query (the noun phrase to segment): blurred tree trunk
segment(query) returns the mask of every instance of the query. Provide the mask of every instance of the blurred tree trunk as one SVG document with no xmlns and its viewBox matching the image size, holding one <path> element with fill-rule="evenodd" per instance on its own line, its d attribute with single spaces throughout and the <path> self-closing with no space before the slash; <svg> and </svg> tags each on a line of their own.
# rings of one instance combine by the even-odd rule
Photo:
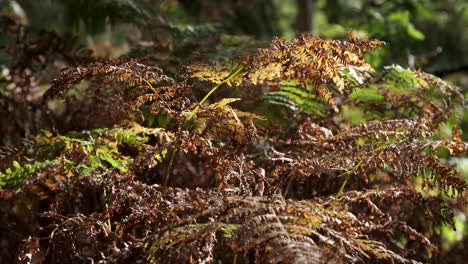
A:
<svg viewBox="0 0 468 264">
<path fill-rule="evenodd" d="M 329 23 L 338 23 L 338 19 L 340 11 L 340 5 L 339 0 L 327 0 L 325 8 L 326 8 L 325 13 L 327 14 Z"/>
<path fill-rule="evenodd" d="M 249 0 L 226 0 L 222 1 L 218 0 L 178 0 L 184 9 L 195 19 L 197 23 L 216 23 L 227 25 L 223 29 L 232 33 L 239 31 L 256 37 L 262 39 L 270 39 L 275 36 L 280 35 L 280 31 L 277 24 L 278 19 L 277 15 L 277 11 L 272 0 L 257 0 L 253 1 Z"/>
<path fill-rule="evenodd" d="M 310 32 L 313 30 L 313 16 L 316 6 L 316 1 L 314 0 L 297 0 L 297 5 L 298 11 L 295 24 L 295 28 L 297 33 Z"/>
</svg>

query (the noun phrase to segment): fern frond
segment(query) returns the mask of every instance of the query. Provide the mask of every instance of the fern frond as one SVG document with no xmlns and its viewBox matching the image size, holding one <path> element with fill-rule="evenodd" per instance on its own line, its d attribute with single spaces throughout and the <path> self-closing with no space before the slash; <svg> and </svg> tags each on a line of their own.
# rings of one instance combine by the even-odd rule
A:
<svg viewBox="0 0 468 264">
<path fill-rule="evenodd" d="M 127 121 L 122 123 L 119 127 L 108 129 L 99 129 L 82 132 L 71 132 L 65 135 L 54 135 L 46 131 L 44 136 L 35 138 L 35 151 L 27 154 L 39 157 L 34 163 L 27 163 L 28 157 L 21 164 L 14 160 L 14 169 L 8 169 L 0 173 L 0 185 L 5 186 L 7 185 L 12 188 L 20 186 L 23 181 L 34 175 L 43 174 L 48 181 L 56 176 L 51 176 L 46 171 L 63 170 L 66 175 L 88 175 L 100 171 L 108 171 L 117 170 L 123 172 L 127 172 L 131 166 L 151 167 L 161 162 L 167 152 L 167 147 L 175 140 L 174 135 L 161 128 L 145 128 L 134 122 Z M 119 148 L 127 146 L 137 149 L 141 154 L 134 157 L 121 154 Z M 148 145 L 149 137 L 154 137 L 158 143 L 155 147 Z M 42 177 L 37 177 L 39 182 Z"/>
<path fill-rule="evenodd" d="M 415 195 L 413 191 L 395 188 L 386 190 L 371 190 L 367 192 L 356 192 L 346 193 L 339 199 L 337 204 L 331 206 L 333 198 L 322 200 L 305 200 L 301 201 L 291 200 L 285 200 L 279 197 L 264 198 L 260 197 L 243 197 L 230 196 L 223 198 L 215 195 L 210 197 L 211 205 L 209 210 L 198 208 L 199 213 L 198 219 L 203 219 L 203 215 L 210 215 L 214 221 L 194 224 L 183 224 L 161 234 L 153 244 L 151 256 L 157 257 L 159 252 L 163 250 L 161 242 L 169 246 L 164 246 L 164 250 L 172 250 L 174 245 L 205 244 L 204 239 L 214 232 L 219 234 L 213 243 L 226 243 L 236 253 L 256 252 L 256 261 L 265 261 L 265 255 L 268 263 L 278 263 L 282 261 L 308 263 L 322 263 L 326 261 L 334 261 L 348 263 L 355 263 L 356 261 L 390 263 L 420 263 L 406 258 L 388 248 L 381 242 L 370 237 L 372 233 L 387 233 L 393 229 L 398 230 L 432 250 L 436 250 L 434 246 L 420 233 L 416 231 L 405 223 L 392 224 L 391 217 L 388 213 L 389 200 L 402 200 L 420 206 L 424 198 L 416 195 L 417 199 L 412 200 Z M 218 233 L 223 232 L 222 226 L 236 225 L 231 234 L 228 238 Z M 212 254 L 217 256 L 213 249 L 217 246 L 210 246 Z M 363 204 L 363 199 L 369 202 Z M 189 199 L 189 195 L 183 199 Z"/>
<path fill-rule="evenodd" d="M 431 152 L 438 147 L 444 147 L 453 153 L 459 153 L 467 150 L 465 143 L 455 136 L 453 141 L 444 140 L 440 141 L 429 140 L 434 130 L 426 119 L 414 120 L 404 120 L 372 121 L 362 125 L 355 126 L 335 135 L 333 132 L 310 122 L 305 122 L 296 128 L 296 137 L 285 139 L 284 143 L 274 144 L 277 150 L 287 149 L 289 154 L 283 154 L 281 158 L 272 157 L 268 159 L 269 163 L 268 172 L 277 179 L 276 184 L 283 185 L 285 181 L 294 179 L 301 184 L 308 178 L 314 181 L 318 181 L 323 177 L 329 178 L 329 172 L 334 171 L 338 177 L 351 174 L 354 181 L 361 181 L 366 184 L 369 182 L 368 175 L 384 170 L 400 181 L 405 182 L 408 178 L 418 177 L 423 179 L 423 188 L 438 189 L 448 196 L 462 198 L 468 187 L 466 181 L 458 177 L 456 171 L 453 166 L 445 162 Z"/>
<path fill-rule="evenodd" d="M 252 122 L 255 119 L 264 119 L 256 114 L 236 110 L 229 106 L 230 103 L 241 100 L 237 98 L 224 98 L 218 102 L 211 104 L 196 113 L 197 119 L 195 123 L 195 130 L 201 135 L 206 138 L 213 138 L 214 136 L 225 139 L 232 138 L 238 143 L 246 143 L 249 139 L 254 137 L 255 133 L 255 128 Z"/>
<path fill-rule="evenodd" d="M 320 101 L 318 100 L 317 95 L 307 92 L 293 86 L 282 86 L 279 91 L 270 92 L 265 95 L 264 99 L 269 103 L 282 105 L 290 109 L 295 112 L 303 111 L 308 114 L 318 116 L 325 116 L 326 112 L 326 109 Z"/>
<path fill-rule="evenodd" d="M 274 83 L 279 84 L 283 81 L 294 81 L 305 84 L 310 83 L 316 88 L 315 93 L 320 96 L 337 111 L 337 108 L 333 101 L 333 94 L 326 88 L 326 84 L 333 84 L 341 90 L 350 89 L 345 86 L 346 78 L 342 71 L 344 67 L 373 70 L 363 59 L 363 54 L 385 44 L 375 40 L 358 40 L 350 34 L 350 41 L 328 41 L 309 35 L 302 35 L 298 38 L 289 42 L 282 39 L 275 39 L 269 48 L 260 49 L 254 54 L 241 59 L 245 70 L 231 82 L 239 84 L 246 82 L 256 84 L 265 83 L 270 85 Z M 222 80 L 221 76 L 227 76 L 230 72 L 219 67 L 196 65 L 188 68 L 190 75 L 201 80 L 218 83 Z"/>
<path fill-rule="evenodd" d="M 160 110 L 176 115 L 177 111 L 191 106 L 189 98 L 190 94 L 190 89 L 185 82 L 180 82 L 176 84 L 173 79 L 163 74 L 162 70 L 158 67 L 146 65 L 132 59 L 122 59 L 120 60 L 110 60 L 103 62 L 98 62 L 92 63 L 84 67 L 69 68 L 62 70 L 60 79 L 56 79 L 52 82 L 52 86 L 43 96 L 43 100 L 47 100 L 57 97 L 61 98 L 75 85 L 86 79 L 91 80 L 100 87 L 104 87 L 108 85 L 116 86 L 116 93 L 121 96 L 125 104 L 120 106 L 125 109 L 137 109 L 144 104 L 151 102 L 150 108 L 153 115 L 157 115 Z"/>
<path fill-rule="evenodd" d="M 187 68 L 187 72 L 193 77 L 198 79 L 202 81 L 206 81 L 218 84 L 228 77 L 230 73 L 229 70 L 217 65 L 201 65 L 195 64 L 197 65 L 192 65 Z"/>
</svg>

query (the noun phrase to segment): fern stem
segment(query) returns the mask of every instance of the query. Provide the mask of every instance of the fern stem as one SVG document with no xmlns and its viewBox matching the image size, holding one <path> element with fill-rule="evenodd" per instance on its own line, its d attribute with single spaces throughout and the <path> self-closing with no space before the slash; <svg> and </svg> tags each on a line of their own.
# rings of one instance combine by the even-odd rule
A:
<svg viewBox="0 0 468 264">
<path fill-rule="evenodd" d="M 285 190 L 283 194 L 283 197 L 287 198 L 286 197 L 289 191 L 289 189 L 292 183 L 295 178 L 295 175 L 294 175 L 291 177 L 290 178 L 288 182 L 288 185 L 287 185 Z"/>
<path fill-rule="evenodd" d="M 235 253 L 233 259 L 233 264 L 236 264 L 237 263 L 238 253 Z"/>
<path fill-rule="evenodd" d="M 340 197 L 349 179 L 352 172 L 356 170 L 361 166 L 363 162 L 367 157 L 362 159 L 361 159 L 353 169 L 345 172 L 343 173 L 338 176 L 339 177 L 346 175 L 347 175 L 346 179 L 345 180 L 341 186 L 338 192 L 335 197 L 335 199 L 332 203 L 332 205 L 334 204 L 336 200 Z M 388 146 L 386 145 L 384 145 L 372 150 L 372 153 L 382 151 L 388 148 Z"/>
<path fill-rule="evenodd" d="M 236 71 L 231 74 L 225 79 L 210 90 L 190 114 L 187 118 L 185 122 L 185 123 L 191 120 L 193 117 L 197 112 L 201 105 L 208 99 L 211 94 L 219 88 L 222 84 L 226 83 L 239 74 L 243 68 L 243 65 L 236 70 Z"/>
<path fill-rule="evenodd" d="M 156 91 L 149 81 L 145 79 L 140 77 L 151 89 L 152 91 L 156 93 Z"/>
<path fill-rule="evenodd" d="M 105 188 L 104 191 L 104 196 L 106 200 L 105 206 L 106 210 L 107 223 L 109 231 L 113 230 L 112 229 L 110 216 L 109 212 L 109 208 L 107 200 L 107 193 Z"/>
<path fill-rule="evenodd" d="M 232 78 L 236 76 L 243 70 L 244 66 L 242 66 L 233 69 L 231 74 L 229 74 L 226 78 L 211 89 L 191 112 L 184 122 L 179 128 L 176 141 L 174 145 L 173 151 L 172 151 L 169 163 L 165 173 L 165 177 L 163 186 L 164 190 L 167 186 L 170 178 L 170 172 L 171 172 L 176 153 L 178 152 L 179 144 L 180 146 L 182 128 L 193 118 L 199 109 L 202 104 L 207 100 L 212 93 L 216 91 L 219 87 L 225 83 L 229 82 Z"/>
<path fill-rule="evenodd" d="M 353 171 L 354 171 L 359 168 L 362 164 L 364 160 L 365 159 L 361 159 L 357 164 L 352 170 L 347 171 L 343 173 L 338 176 L 339 177 L 346 175 L 347 175 L 342 185 L 341 185 L 339 190 L 335 196 L 335 200 L 332 203 L 333 206 L 336 201 L 337 201 L 343 192 L 344 189 Z"/>
<path fill-rule="evenodd" d="M 174 148 L 171 154 L 170 160 L 168 166 L 165 173 L 165 177 L 163 187 L 164 190 L 167 186 L 169 181 L 171 169 L 172 169 L 173 164 L 175 157 L 175 155 L 178 151 L 178 146 L 180 142 L 180 133 L 181 129 L 179 129 L 179 131 L 176 142 L 174 144 Z"/>
<path fill-rule="evenodd" d="M 335 196 L 335 201 L 338 200 L 342 193 L 350 177 L 351 173 L 346 173 L 347 175 L 339 190 Z"/>
</svg>

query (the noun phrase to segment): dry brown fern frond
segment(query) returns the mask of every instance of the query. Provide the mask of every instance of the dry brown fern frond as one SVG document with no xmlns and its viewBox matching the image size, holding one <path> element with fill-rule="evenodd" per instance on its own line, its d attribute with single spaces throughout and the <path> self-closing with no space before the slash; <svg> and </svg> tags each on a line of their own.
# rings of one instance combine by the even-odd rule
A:
<svg viewBox="0 0 468 264">
<path fill-rule="evenodd" d="M 57 97 L 63 97 L 71 87 L 85 79 L 89 79 L 93 77 L 97 78 L 99 81 L 98 85 L 105 86 L 115 82 L 123 84 L 126 88 L 138 86 L 145 91 L 150 90 L 154 85 L 164 81 L 172 83 L 174 80 L 162 74 L 162 70 L 156 67 L 141 64 L 134 60 L 123 59 L 121 60 L 110 60 L 103 62 L 95 62 L 83 67 L 69 68 L 62 70 L 60 79 L 53 80 L 51 88 L 43 95 L 45 100 Z"/>
<path fill-rule="evenodd" d="M 271 184 L 280 188 L 293 179 L 299 183 L 304 183 L 307 179 L 310 184 L 324 184 L 328 187 L 320 189 L 325 193 L 338 191 L 339 184 L 345 176 L 350 177 L 356 186 L 367 186 L 370 182 L 371 175 L 387 175 L 381 179 L 388 183 L 396 181 L 405 186 L 411 186 L 413 178 L 422 178 L 422 187 L 440 190 L 450 197 L 456 197 L 461 201 L 468 187 L 466 181 L 458 177 L 457 172 L 453 166 L 435 155 L 434 150 L 440 147 L 446 148 L 453 154 L 465 153 L 467 149 L 467 144 L 454 134 L 453 141 L 445 140 L 430 140 L 435 128 L 428 125 L 428 121 L 424 119 L 416 120 L 401 120 L 372 121 L 340 132 L 335 132 L 307 121 L 295 128 L 295 133 L 291 137 L 270 142 L 272 152 L 257 164 L 265 169 L 271 180 Z"/>
<path fill-rule="evenodd" d="M 180 151 L 193 154 L 197 159 L 216 172 L 216 178 L 219 180 L 218 189 L 223 192 L 233 194 L 253 194 L 257 188 L 256 187 L 257 180 L 252 170 L 255 162 L 245 157 L 244 153 L 253 143 L 259 139 L 257 129 L 254 124 L 254 120 L 263 119 L 262 117 L 252 113 L 240 111 L 232 108 L 229 104 L 239 100 L 235 98 L 226 98 L 204 107 L 197 111 L 196 116 L 191 124 L 194 132 L 182 131 L 180 137 L 181 140 Z"/>
<path fill-rule="evenodd" d="M 195 131 L 201 136 L 205 138 L 216 138 L 220 139 L 224 142 L 228 142 L 229 140 L 233 140 L 233 143 L 242 144 L 253 141 L 252 139 L 256 138 L 256 129 L 252 121 L 256 119 L 258 120 L 263 118 L 255 114 L 237 110 L 229 106 L 229 104 L 239 100 L 238 98 L 225 98 L 218 102 L 208 105 L 196 113 L 197 119 L 195 123 Z"/>
<path fill-rule="evenodd" d="M 419 263 L 413 259 L 424 260 L 423 256 L 402 257 L 402 248 L 393 245 L 393 237 L 399 232 L 419 244 L 433 251 L 437 250 L 424 234 L 402 221 L 392 213 L 396 206 L 400 212 L 411 216 L 412 208 L 425 209 L 426 199 L 410 189 L 391 188 L 386 190 L 371 190 L 364 192 L 355 192 L 345 193 L 337 202 L 332 198 L 309 200 L 285 200 L 279 196 L 267 197 L 257 197 L 223 196 L 200 190 L 194 192 L 176 191 L 178 199 L 172 201 L 185 206 L 181 207 L 171 204 L 172 212 L 184 219 L 170 228 L 164 228 L 155 234 L 151 250 L 154 258 L 162 260 L 160 253 L 166 252 L 166 257 L 173 256 L 180 250 L 186 250 L 195 256 L 207 254 L 193 249 L 203 247 L 208 242 L 211 252 L 210 256 L 218 257 L 216 249 L 221 248 L 215 244 L 226 244 L 232 249 L 234 254 L 262 263 L 277 263 L 281 262 L 294 263 L 321 263 L 325 262 L 334 263 Z M 401 205 L 411 205 L 401 211 Z"/>
<path fill-rule="evenodd" d="M 50 249 L 44 255 L 65 261 L 77 261 L 85 256 L 96 261 L 138 261 L 185 262 L 190 260 L 231 262 L 235 259 L 263 263 L 410 263 L 425 262 L 425 257 L 421 255 L 405 255 L 405 248 L 396 240 L 402 235 L 414 244 L 436 252 L 435 246 L 426 238 L 427 231 L 410 220 L 422 212 L 432 216 L 425 221 L 437 221 L 431 214 L 439 214 L 443 218 L 448 216 L 432 198 L 428 199 L 408 188 L 395 188 L 346 192 L 338 199 L 323 197 L 306 200 L 287 200 L 278 195 L 268 197 L 225 195 L 216 190 L 167 188 L 156 185 L 148 186 L 132 179 L 131 175 L 121 175 L 109 174 L 107 179 L 96 177 L 76 178 L 74 184 L 57 191 L 56 195 L 48 198 L 51 208 L 38 216 L 49 224 L 42 229 L 43 241 Z M 9 199 L 13 201 L 26 195 L 28 190 L 15 194 Z"/>
<path fill-rule="evenodd" d="M 131 174 L 118 175 L 112 172 L 104 177 L 82 177 L 73 179 L 74 184 L 56 190 L 54 195 L 43 201 L 51 204 L 48 210 L 39 214 L 40 219 L 50 224 L 40 230 L 44 242 L 49 248 L 44 256 L 71 262 L 80 260 L 85 256 L 96 261 L 149 261 L 172 262 L 184 262 L 194 259 L 202 262 L 216 260 L 230 263 L 234 259 L 264 263 L 415 263 L 426 260 L 423 255 L 406 255 L 405 248 L 396 240 L 402 235 L 410 242 L 408 249 L 417 245 L 435 252 L 435 247 L 427 238 L 428 231 L 411 220 L 423 212 L 432 217 L 424 220 L 432 222 L 452 218 L 437 198 L 425 198 L 410 188 L 392 188 L 380 190 L 353 191 L 344 193 L 340 198 L 321 197 L 305 200 L 288 200 L 276 195 L 267 197 L 226 195 L 217 190 L 203 189 L 184 190 L 177 188 L 164 189 L 158 185 L 146 185 L 133 179 Z M 30 190 L 28 184 L 23 192 L 13 194 L 8 200 L 24 199 Z"/>
<path fill-rule="evenodd" d="M 60 78 L 53 81 L 50 89 L 44 94 L 43 99 L 46 100 L 57 97 L 63 97 L 73 85 L 79 84 L 82 80 L 90 80 L 99 87 L 112 86 L 116 89 L 116 93 L 122 98 L 126 105 L 120 106 L 129 109 L 137 109 L 144 104 L 150 102 L 150 112 L 155 115 L 161 110 L 177 116 L 179 111 L 190 106 L 190 87 L 184 82 L 176 83 L 173 79 L 163 74 L 162 70 L 155 66 L 146 65 L 132 59 L 121 59 L 119 60 L 108 60 L 104 62 L 95 62 L 83 67 L 69 68 L 62 70 Z"/>
</svg>

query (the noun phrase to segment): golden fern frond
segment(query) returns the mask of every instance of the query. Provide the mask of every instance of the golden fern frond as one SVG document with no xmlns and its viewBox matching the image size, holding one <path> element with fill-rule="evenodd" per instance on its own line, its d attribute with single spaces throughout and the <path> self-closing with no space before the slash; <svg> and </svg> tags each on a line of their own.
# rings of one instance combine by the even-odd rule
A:
<svg viewBox="0 0 468 264">
<path fill-rule="evenodd" d="M 228 78 L 229 73 L 228 69 L 226 69 L 220 66 L 214 65 L 202 65 L 196 64 L 194 65 L 190 65 L 186 70 L 189 75 L 202 81 L 206 81 L 211 82 L 216 84 L 221 83 L 227 76 Z"/>
<path fill-rule="evenodd" d="M 201 110 L 197 112 L 197 119 L 195 123 L 195 130 L 201 135 L 206 138 L 213 138 L 213 137 L 226 139 L 234 139 L 236 143 L 244 144 L 255 135 L 255 128 L 252 122 L 255 119 L 263 119 L 263 118 L 255 114 L 237 110 L 228 105 L 231 103 L 241 99 L 235 98 L 225 98 L 217 102 L 205 107 Z"/>
<path fill-rule="evenodd" d="M 293 80 L 303 84 L 311 81 L 314 87 L 330 83 L 334 83 L 339 89 L 344 89 L 344 77 L 340 70 L 344 67 L 371 68 L 363 59 L 363 50 L 368 51 L 375 49 L 378 45 L 383 45 L 383 42 L 373 40 L 357 42 L 352 38 L 351 42 L 341 41 L 328 41 L 309 35 L 303 35 L 296 39 L 288 42 L 281 39 L 274 40 L 270 48 L 264 49 L 259 49 L 255 55 L 252 55 L 244 59 L 244 64 L 247 65 L 246 73 L 249 80 L 251 75 L 256 76 L 255 80 L 268 81 L 272 81 L 277 80 L 277 76 L 283 80 L 289 81 Z M 257 71 L 269 66 L 271 64 L 275 65 L 275 74 L 270 73 L 264 76 L 258 76 Z"/>
<path fill-rule="evenodd" d="M 371 51 L 385 43 L 375 40 L 358 40 L 350 34 L 350 41 L 328 41 L 309 35 L 302 35 L 298 38 L 291 41 L 286 41 L 280 38 L 274 40 L 269 48 L 259 49 L 255 54 L 242 58 L 243 72 L 230 81 L 237 84 L 245 82 L 255 84 L 263 83 L 276 86 L 281 85 L 281 81 L 295 81 L 302 84 L 310 83 L 316 88 L 315 92 L 320 96 L 337 111 L 337 107 L 333 101 L 333 95 L 325 86 L 332 83 L 340 90 L 351 90 L 353 87 L 345 87 L 346 79 L 342 71 L 346 67 L 364 69 L 372 72 L 372 67 L 365 62 L 363 57 L 366 52 Z M 230 70 L 215 66 L 207 65 L 194 65 L 187 68 L 189 73 L 193 77 L 205 81 L 219 83 L 230 74 Z"/>
<path fill-rule="evenodd" d="M 321 86 L 316 87 L 316 91 L 319 96 L 324 99 L 327 103 L 331 105 L 335 112 L 339 112 L 339 110 L 336 105 L 334 101 L 334 98 L 332 94 L 324 85 L 319 85 Z"/>
</svg>

